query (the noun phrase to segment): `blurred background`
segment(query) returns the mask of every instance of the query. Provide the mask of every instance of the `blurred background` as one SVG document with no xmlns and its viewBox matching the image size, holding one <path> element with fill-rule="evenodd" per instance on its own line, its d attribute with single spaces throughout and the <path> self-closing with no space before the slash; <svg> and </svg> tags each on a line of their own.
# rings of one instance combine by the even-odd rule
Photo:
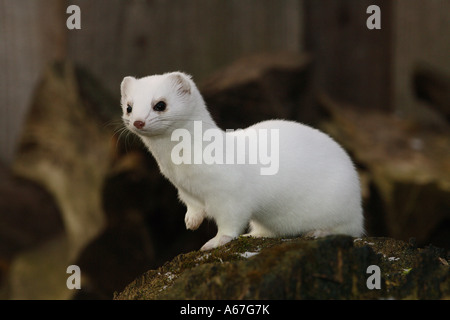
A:
<svg viewBox="0 0 450 320">
<path fill-rule="evenodd" d="M 190 73 L 201 90 L 213 116 L 222 128 L 239 128 L 270 117 L 292 119 L 321 128 L 341 143 L 354 159 L 362 180 L 367 235 L 395 237 L 419 246 L 431 244 L 450 250 L 450 37 L 449 0 L 147 0 L 0 0 L 0 299 L 110 299 L 128 283 L 148 269 L 156 268 L 180 253 L 197 249 L 217 231 L 213 222 L 205 222 L 197 232 L 186 231 L 184 225 L 185 208 L 178 202 L 175 189 L 161 176 L 153 159 L 138 140 L 120 130 L 119 84 L 124 76 L 141 76 L 178 70 Z M 81 266 L 82 290 L 68 290 L 66 268 L 72 264 Z M 378 5 L 381 11 L 381 29 L 368 29 L 366 22 L 372 14 L 365 12 L 370 5 Z M 66 23 L 72 14 L 65 11 L 72 4 L 79 5 L 81 29 L 68 30 Z"/>
</svg>

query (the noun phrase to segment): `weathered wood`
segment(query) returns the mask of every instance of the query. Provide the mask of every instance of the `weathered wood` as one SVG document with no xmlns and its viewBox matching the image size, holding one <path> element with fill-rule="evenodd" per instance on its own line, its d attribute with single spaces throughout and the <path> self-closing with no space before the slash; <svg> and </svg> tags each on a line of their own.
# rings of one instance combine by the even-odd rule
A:
<svg viewBox="0 0 450 320">
<path fill-rule="evenodd" d="M 125 75 L 141 76 L 170 71 L 181 70 L 193 74 L 198 82 L 218 67 L 228 64 L 242 54 L 283 49 L 287 50 L 300 51 L 302 46 L 302 0 L 261 0 L 257 3 L 237 0 L 150 1 L 128 0 L 79 0 L 75 3 L 64 0 L 47 0 L 44 6 L 40 1 L 16 0 L 0 0 L 0 102 L 2 109 L 0 120 L 0 159 L 9 164 L 13 159 L 22 125 L 31 100 L 31 94 L 41 72 L 47 63 L 53 60 L 66 58 L 86 67 L 98 77 L 113 94 L 119 95 L 118 84 Z M 77 4 L 81 10 L 81 30 L 67 30 L 66 25 L 66 9 L 71 4 Z"/>
<path fill-rule="evenodd" d="M 391 62 L 392 70 L 392 93 L 393 105 L 398 112 L 407 115 L 411 115 L 419 119 L 427 117 L 426 109 L 421 107 L 414 95 L 412 77 L 418 66 L 425 64 L 450 75 L 450 61 L 449 57 L 450 47 L 450 20 L 447 15 L 450 10 L 450 1 L 444 0 L 431 0 L 427 1 L 417 0 L 401 0 L 399 1 L 391 1 L 395 15 L 392 26 L 393 36 L 392 58 Z"/>
<path fill-rule="evenodd" d="M 450 60 L 447 55 L 450 50 L 450 21 L 445 13 L 450 11 L 450 2 L 445 0 L 432 0 L 428 1 L 416 0 L 361 0 L 357 1 L 341 0 L 305 0 L 305 49 L 315 56 L 314 86 L 323 90 L 333 97 L 360 107 L 387 110 L 395 110 L 400 113 L 430 122 L 435 122 L 433 116 L 425 111 L 416 101 L 412 89 L 412 76 L 418 64 L 425 63 L 450 74 Z M 369 16 L 366 11 L 370 5 L 378 5 L 381 11 L 381 30 L 369 30 L 366 26 L 366 21 Z"/>
<path fill-rule="evenodd" d="M 0 126 L 0 160 L 9 165 L 13 159 L 21 130 L 31 99 L 32 92 L 45 64 L 54 59 L 62 59 L 66 52 L 66 32 L 64 16 L 65 12 L 64 1 L 56 0 L 47 0 L 44 5 L 40 1 L 14 0 L 0 0 L 0 103 L 1 107 Z"/>
<path fill-rule="evenodd" d="M 305 49 L 315 57 L 313 86 L 328 93 L 332 97 L 365 108 L 388 109 L 392 107 L 391 102 L 391 92 L 392 80 L 391 76 L 392 58 L 391 49 L 393 45 L 392 40 L 392 19 L 394 19 L 391 0 L 360 0 L 356 1 L 342 0 L 305 0 Z M 369 5 L 378 5 L 381 10 L 381 30 L 369 30 L 366 25 L 366 21 L 369 16 L 366 12 Z"/>
<path fill-rule="evenodd" d="M 440 114 L 450 122 L 450 77 L 440 71 L 429 68 L 421 67 L 416 70 L 414 74 L 414 89 L 418 98 L 425 101 Z"/>
<path fill-rule="evenodd" d="M 60 212 L 51 194 L 50 194 L 40 186 L 27 180 L 18 178 L 12 175 L 6 167 L 0 164 L 0 261 L 8 261 L 19 252 L 30 248 L 50 239 L 55 236 L 63 233 L 63 224 L 61 219 Z M 39 221 L 38 225 L 35 221 Z"/>
<path fill-rule="evenodd" d="M 224 1 L 220 0 L 162 1 L 81 0 L 76 2 L 82 10 L 82 31 L 69 33 L 69 57 L 79 64 L 87 66 L 97 76 L 103 78 L 107 88 L 116 93 L 121 79 L 127 75 L 140 76 L 178 70 L 192 73 L 198 82 L 218 67 L 229 63 L 243 54 L 281 49 L 299 51 L 302 43 L 301 34 L 302 26 L 301 1 L 295 0 L 280 1 L 276 0 L 260 0 L 257 4 L 236 0 Z"/>
<path fill-rule="evenodd" d="M 110 114 L 119 114 L 120 110 L 112 100 L 105 100 L 101 87 L 79 72 L 69 63 L 58 63 L 52 65 L 47 69 L 36 90 L 31 108 L 22 133 L 19 150 L 13 166 L 15 172 L 44 186 L 55 198 L 61 210 L 73 257 L 74 255 L 104 228 L 105 222 L 101 196 L 104 179 L 114 158 L 115 146 L 112 139 L 112 127 L 108 130 L 106 113 L 99 110 L 110 110 Z"/>
<path fill-rule="evenodd" d="M 243 128 L 261 121 L 277 118 L 281 119 L 300 120 L 304 122 L 310 122 L 315 120 L 316 110 L 308 100 L 312 95 L 309 84 L 311 79 L 311 57 L 306 54 L 300 54 L 293 52 L 278 52 L 245 56 L 211 75 L 205 82 L 201 84 L 200 89 L 213 118 L 224 129 L 232 129 Z"/>
</svg>

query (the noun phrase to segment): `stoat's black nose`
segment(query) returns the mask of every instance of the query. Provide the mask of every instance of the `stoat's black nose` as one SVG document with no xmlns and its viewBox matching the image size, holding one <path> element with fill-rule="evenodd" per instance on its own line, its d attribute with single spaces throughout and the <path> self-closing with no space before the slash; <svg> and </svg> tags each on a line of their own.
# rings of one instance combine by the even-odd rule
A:
<svg viewBox="0 0 450 320">
<path fill-rule="evenodd" d="M 136 120 L 133 124 L 137 129 L 141 129 L 145 126 L 145 122 L 137 120 L 137 122 Z"/>
</svg>

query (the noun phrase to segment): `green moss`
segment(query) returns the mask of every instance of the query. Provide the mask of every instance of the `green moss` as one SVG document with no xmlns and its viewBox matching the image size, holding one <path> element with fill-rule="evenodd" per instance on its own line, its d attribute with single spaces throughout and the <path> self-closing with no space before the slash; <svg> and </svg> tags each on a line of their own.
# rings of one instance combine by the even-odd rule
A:
<svg viewBox="0 0 450 320">
<path fill-rule="evenodd" d="M 206 252 L 197 251 L 180 255 L 157 270 L 150 271 L 132 283 L 121 293 L 116 295 L 115 299 L 347 299 L 410 298 L 415 299 L 440 298 L 450 295 L 449 284 L 450 272 L 448 266 L 439 261 L 439 250 L 419 249 L 407 243 L 386 238 L 368 238 L 356 239 L 346 236 L 331 236 L 320 239 L 296 238 L 290 239 L 241 237 L 222 247 Z M 367 267 L 374 264 L 381 267 L 382 290 L 368 290 L 366 283 L 368 276 Z"/>
</svg>

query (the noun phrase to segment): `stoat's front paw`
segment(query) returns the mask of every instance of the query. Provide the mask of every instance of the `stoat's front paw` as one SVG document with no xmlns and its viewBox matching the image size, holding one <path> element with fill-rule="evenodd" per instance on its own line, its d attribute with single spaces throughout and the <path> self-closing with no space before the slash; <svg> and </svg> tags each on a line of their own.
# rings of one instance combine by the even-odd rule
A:
<svg viewBox="0 0 450 320">
<path fill-rule="evenodd" d="M 200 226 L 203 221 L 204 217 L 204 213 L 202 212 L 198 212 L 192 211 L 188 209 L 188 210 L 185 216 L 185 224 L 187 229 L 191 230 L 195 230 Z"/>
<path fill-rule="evenodd" d="M 215 235 L 217 236 L 211 239 L 202 246 L 201 251 L 205 251 L 213 249 L 223 245 L 233 240 L 233 237 L 225 235 Z"/>
</svg>

